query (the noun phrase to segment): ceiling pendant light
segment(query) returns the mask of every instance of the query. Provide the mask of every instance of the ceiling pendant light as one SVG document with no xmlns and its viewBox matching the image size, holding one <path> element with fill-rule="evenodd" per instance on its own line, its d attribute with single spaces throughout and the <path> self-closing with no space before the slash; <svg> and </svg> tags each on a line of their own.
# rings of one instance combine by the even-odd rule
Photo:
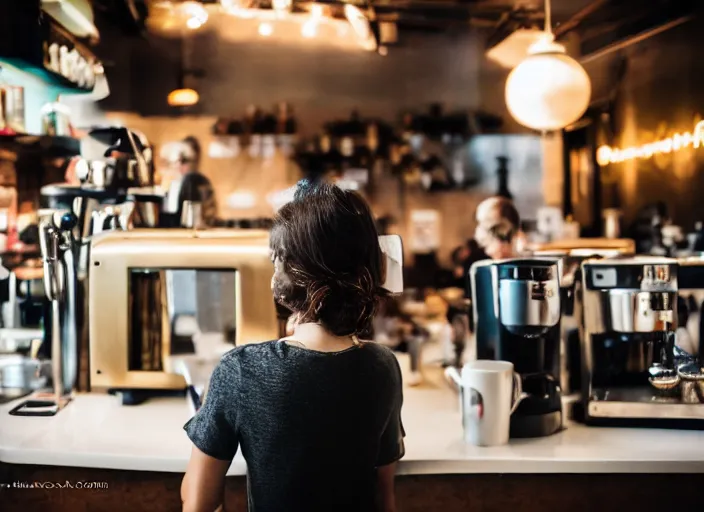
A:
<svg viewBox="0 0 704 512">
<path fill-rule="evenodd" d="M 186 81 L 190 74 L 194 74 L 192 70 L 188 70 L 189 52 L 187 46 L 190 47 L 190 40 L 182 37 L 180 47 L 180 67 L 178 77 L 178 87 L 170 92 L 167 96 L 167 102 L 169 106 L 176 107 L 190 107 L 196 105 L 199 101 L 199 95 L 197 91 L 191 88 L 186 86 Z"/>
<path fill-rule="evenodd" d="M 506 104 L 511 115 L 521 125 L 540 131 L 549 131 L 562 129 L 578 120 L 588 108 L 591 96 L 591 85 L 589 77 L 583 67 L 575 60 L 567 55 L 564 46 L 555 42 L 551 29 L 550 12 L 550 0 L 546 0 L 545 9 L 545 33 L 542 39 L 530 47 L 527 57 L 511 71 L 506 82 L 505 93 Z"/>
<path fill-rule="evenodd" d="M 180 88 L 171 91 L 167 97 L 167 101 L 170 106 L 177 107 L 185 107 L 192 106 L 198 103 L 199 99 L 199 95 L 196 90 L 189 88 Z"/>
</svg>

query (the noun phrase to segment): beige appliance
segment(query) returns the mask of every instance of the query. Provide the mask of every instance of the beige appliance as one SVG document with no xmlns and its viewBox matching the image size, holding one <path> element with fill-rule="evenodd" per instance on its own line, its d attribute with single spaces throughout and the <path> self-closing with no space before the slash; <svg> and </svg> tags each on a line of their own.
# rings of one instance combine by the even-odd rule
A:
<svg viewBox="0 0 704 512">
<path fill-rule="evenodd" d="M 177 270 L 210 270 L 234 273 L 235 341 L 237 345 L 270 340 L 279 337 L 277 315 L 270 287 L 273 268 L 270 258 L 268 231 L 234 230 L 141 229 L 141 230 L 107 232 L 93 238 L 90 254 L 89 324 L 90 384 L 92 390 L 119 391 L 125 393 L 155 390 L 184 390 L 187 386 L 186 380 L 171 361 L 170 326 L 166 273 Z"/>
</svg>

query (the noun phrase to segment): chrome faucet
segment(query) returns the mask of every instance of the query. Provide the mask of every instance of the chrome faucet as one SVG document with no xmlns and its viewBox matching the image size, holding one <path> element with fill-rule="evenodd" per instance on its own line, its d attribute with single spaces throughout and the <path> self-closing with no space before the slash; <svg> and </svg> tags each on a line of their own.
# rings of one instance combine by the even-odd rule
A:
<svg viewBox="0 0 704 512">
<path fill-rule="evenodd" d="M 60 409 L 64 401 L 66 385 L 72 387 L 74 373 L 69 373 L 63 365 L 71 361 L 70 354 L 64 354 L 64 349 L 77 343 L 76 327 L 75 288 L 75 269 L 73 229 L 76 227 L 78 219 L 73 212 L 56 212 L 41 220 L 39 232 L 40 236 L 40 246 L 43 260 L 45 293 L 52 305 L 52 322 L 51 345 L 53 390 L 57 407 Z M 65 313 L 62 333 L 62 308 Z M 68 374 L 69 383 L 64 381 Z"/>
</svg>

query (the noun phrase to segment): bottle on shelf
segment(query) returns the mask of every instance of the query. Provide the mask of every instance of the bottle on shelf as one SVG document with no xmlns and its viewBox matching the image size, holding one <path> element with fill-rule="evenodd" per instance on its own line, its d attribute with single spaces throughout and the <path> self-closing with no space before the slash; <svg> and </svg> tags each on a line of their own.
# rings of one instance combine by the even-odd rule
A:
<svg viewBox="0 0 704 512">
<path fill-rule="evenodd" d="M 403 115 L 402 120 L 401 138 L 405 143 L 410 144 L 413 138 L 417 131 L 417 122 L 415 117 L 412 113 L 408 112 Z"/>
<path fill-rule="evenodd" d="M 340 161 L 340 174 L 344 174 L 344 172 L 353 167 L 354 148 L 354 141 L 353 137 L 349 134 L 344 134 L 340 139 L 339 145 Z"/>
<path fill-rule="evenodd" d="M 510 191 L 508 185 L 508 172 L 509 174 L 508 165 L 508 158 L 504 156 L 497 157 L 498 167 L 497 171 L 498 183 L 498 189 L 496 195 L 502 197 L 512 200 L 513 196 Z"/>
<path fill-rule="evenodd" d="M 258 107 L 251 105 L 247 108 L 244 120 L 244 128 L 245 134 L 248 139 L 247 143 L 249 148 L 249 155 L 253 158 L 257 158 L 261 156 L 262 135 L 264 127 L 263 124 L 262 114 Z"/>
<path fill-rule="evenodd" d="M 6 105 L 7 107 L 7 90 L 0 83 L 0 135 L 13 135 L 17 133 L 13 130 L 8 119 Z"/>
<path fill-rule="evenodd" d="M 276 141 L 277 120 L 274 114 L 264 114 L 261 119 L 261 156 L 266 160 L 271 160 L 275 155 L 277 147 Z"/>
<path fill-rule="evenodd" d="M 297 124 L 290 106 L 285 102 L 281 102 L 277 105 L 276 124 L 276 128 L 277 144 L 281 152 L 288 158 L 292 155 L 295 142 L 295 137 L 297 130 Z"/>
<path fill-rule="evenodd" d="M 318 137 L 317 149 L 321 156 L 321 164 L 325 174 L 339 174 L 342 160 L 342 156 L 335 145 L 333 136 L 330 132 L 326 130 Z"/>
<path fill-rule="evenodd" d="M 240 155 L 241 147 L 242 123 L 234 118 L 223 117 L 218 119 L 212 129 L 214 137 L 209 146 L 208 153 L 211 158 L 219 159 L 234 158 Z"/>
</svg>

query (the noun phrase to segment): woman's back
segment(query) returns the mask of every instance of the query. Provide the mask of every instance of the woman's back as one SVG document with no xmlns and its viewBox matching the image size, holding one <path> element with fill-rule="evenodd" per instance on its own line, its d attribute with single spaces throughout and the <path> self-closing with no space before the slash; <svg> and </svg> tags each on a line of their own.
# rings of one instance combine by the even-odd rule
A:
<svg viewBox="0 0 704 512">
<path fill-rule="evenodd" d="M 374 511 L 375 468 L 394 462 L 403 456 L 403 434 L 400 416 L 402 397 L 401 373 L 396 358 L 387 348 L 371 343 L 364 343 L 339 352 L 320 352 L 297 347 L 281 340 L 238 347 L 225 356 L 214 373 L 209 393 L 202 411 L 186 425 L 186 430 L 196 446 L 207 455 L 229 461 L 240 446 L 248 465 L 250 512 L 296 511 Z"/>
<path fill-rule="evenodd" d="M 272 288 L 274 300 L 295 315 L 292 339 L 239 347 L 226 355 L 214 372 L 204 406 L 185 428 L 195 445 L 181 489 L 185 511 L 210 512 L 222 503 L 226 471 L 239 446 L 248 464 L 250 512 L 370 512 L 377 497 L 383 512 L 396 511 L 393 481 L 396 461 L 403 455 L 403 433 L 400 414 L 402 398 L 401 374 L 395 356 L 384 347 L 358 341 L 358 336 L 369 331 L 380 301 L 390 294 L 384 287 L 385 263 L 371 209 L 360 195 L 325 183 L 303 182 L 298 185 L 293 199 L 277 212 L 269 235 L 273 267 Z M 244 300 L 268 300 L 264 297 L 248 297 Z"/>
</svg>

